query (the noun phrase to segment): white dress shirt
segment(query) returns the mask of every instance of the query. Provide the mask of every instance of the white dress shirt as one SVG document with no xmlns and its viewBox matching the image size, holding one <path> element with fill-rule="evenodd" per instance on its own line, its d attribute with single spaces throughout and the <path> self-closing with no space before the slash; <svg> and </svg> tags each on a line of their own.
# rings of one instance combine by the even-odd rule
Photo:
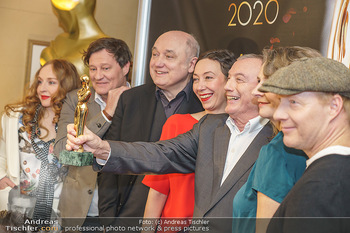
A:
<svg viewBox="0 0 350 233">
<path fill-rule="evenodd" d="M 262 118 L 259 116 L 252 119 L 247 123 L 242 131 L 239 130 L 234 121 L 230 116 L 227 120 L 226 123 L 230 130 L 231 134 L 227 153 L 223 176 L 221 181 L 221 185 L 223 184 L 226 178 L 227 178 L 231 171 L 237 163 L 248 147 L 257 135 L 262 129 L 269 121 L 268 119 Z"/>
</svg>

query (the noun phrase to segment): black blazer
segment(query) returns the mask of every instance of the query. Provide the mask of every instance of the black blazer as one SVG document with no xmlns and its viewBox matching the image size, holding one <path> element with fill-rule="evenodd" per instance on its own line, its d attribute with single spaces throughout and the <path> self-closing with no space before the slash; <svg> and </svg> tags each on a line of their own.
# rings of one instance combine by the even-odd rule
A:
<svg viewBox="0 0 350 233">
<path fill-rule="evenodd" d="M 133 88 L 124 92 L 121 96 L 111 125 L 104 138 L 110 140 L 127 141 L 125 142 L 143 141 L 147 142 L 154 141 L 158 141 L 161 135 L 162 127 L 166 120 L 166 117 L 162 106 L 155 96 L 156 86 L 152 83 Z M 144 176 L 126 175 L 118 175 L 107 173 L 99 175 L 98 179 L 99 189 L 99 213 L 100 217 L 142 217 L 144 213 L 144 209 L 148 194 L 148 187 L 141 183 Z M 184 99 L 176 113 L 180 114 L 193 113 L 203 111 L 202 104 L 191 90 L 189 96 L 189 100 Z"/>
</svg>

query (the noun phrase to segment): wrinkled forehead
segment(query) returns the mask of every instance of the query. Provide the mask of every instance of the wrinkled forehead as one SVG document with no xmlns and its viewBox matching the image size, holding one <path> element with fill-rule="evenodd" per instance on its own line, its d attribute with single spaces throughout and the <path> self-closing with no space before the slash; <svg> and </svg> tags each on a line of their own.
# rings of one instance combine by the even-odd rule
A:
<svg viewBox="0 0 350 233">
<path fill-rule="evenodd" d="M 293 94 L 288 95 L 284 94 L 276 94 L 281 100 L 288 101 L 291 99 L 298 101 L 298 102 L 307 104 L 308 103 L 313 103 L 308 105 L 311 107 L 316 107 L 316 105 L 324 105 L 329 103 L 326 101 L 325 100 L 329 99 L 332 95 L 333 94 L 323 92 L 309 91 L 302 91 L 304 92 L 300 92 Z"/>
<path fill-rule="evenodd" d="M 245 58 L 247 59 L 238 60 L 233 64 L 229 72 L 229 76 L 232 77 L 234 77 L 238 75 L 242 75 L 246 77 L 255 78 L 257 78 L 259 74 L 262 64 L 261 60 L 256 58 Z"/>
<path fill-rule="evenodd" d="M 173 36 L 166 34 L 159 37 L 154 44 L 152 51 L 157 51 L 162 53 L 167 52 L 171 52 L 177 54 L 181 54 L 186 52 L 190 49 L 187 40 L 188 39 L 184 36 Z"/>
</svg>

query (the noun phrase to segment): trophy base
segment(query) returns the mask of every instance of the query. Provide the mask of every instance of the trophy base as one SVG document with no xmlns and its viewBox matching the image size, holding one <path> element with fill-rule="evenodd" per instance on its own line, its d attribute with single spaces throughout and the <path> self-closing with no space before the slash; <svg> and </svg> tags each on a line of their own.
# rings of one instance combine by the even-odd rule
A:
<svg viewBox="0 0 350 233">
<path fill-rule="evenodd" d="M 75 166 L 89 166 L 93 164 L 93 154 L 90 152 L 79 152 L 63 150 L 60 154 L 59 161 L 61 164 Z"/>
</svg>

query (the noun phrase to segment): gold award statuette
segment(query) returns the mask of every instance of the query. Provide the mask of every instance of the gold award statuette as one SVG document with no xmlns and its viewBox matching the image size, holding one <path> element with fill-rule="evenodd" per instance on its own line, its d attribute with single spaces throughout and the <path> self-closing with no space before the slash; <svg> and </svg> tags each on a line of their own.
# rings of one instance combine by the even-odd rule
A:
<svg viewBox="0 0 350 233">
<path fill-rule="evenodd" d="M 74 127 L 77 133 L 77 137 L 83 135 L 84 129 L 85 124 L 88 111 L 87 103 L 91 95 L 91 91 L 89 87 L 89 83 L 90 81 L 88 76 L 84 75 L 80 77 L 82 88 L 77 92 L 78 98 L 78 102 L 75 110 L 74 119 Z M 84 152 L 83 146 L 81 144 L 79 149 L 74 151 L 67 151 L 65 150 L 61 152 L 59 160 L 61 164 L 76 166 L 87 166 L 92 164 L 93 160 L 93 154 L 90 152 Z"/>
</svg>

